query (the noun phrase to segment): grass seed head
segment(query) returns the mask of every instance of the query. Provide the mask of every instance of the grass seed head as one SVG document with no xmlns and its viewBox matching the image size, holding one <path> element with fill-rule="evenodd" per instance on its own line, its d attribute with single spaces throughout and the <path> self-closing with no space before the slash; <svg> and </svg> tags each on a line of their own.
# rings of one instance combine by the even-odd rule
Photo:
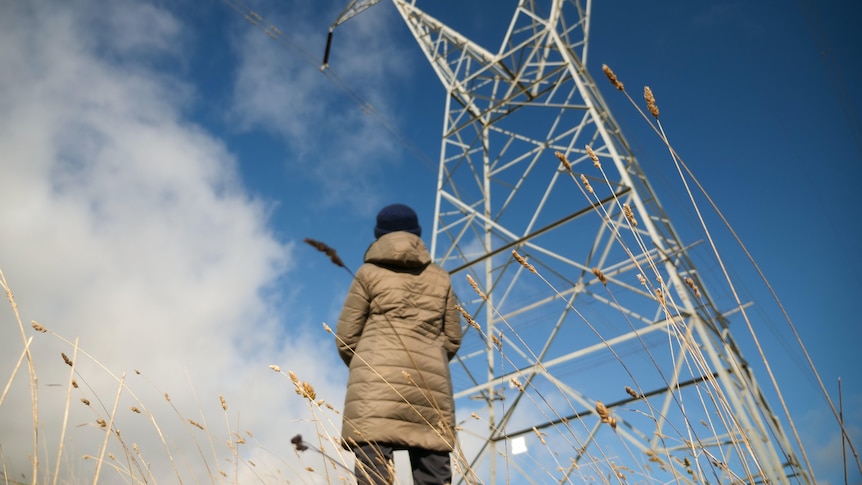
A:
<svg viewBox="0 0 862 485">
<path fill-rule="evenodd" d="M 331 262 L 337 266 L 342 267 L 346 267 L 334 249 L 322 242 L 309 238 L 305 238 L 304 241 L 319 251 L 323 252 L 330 258 Z"/>
<path fill-rule="evenodd" d="M 468 274 L 466 277 L 470 285 L 474 290 L 482 299 L 483 300 L 487 301 L 487 297 L 485 293 L 480 289 L 478 285 L 472 277 Z"/>
<path fill-rule="evenodd" d="M 192 425 L 200 429 L 201 430 L 205 430 L 204 426 L 201 424 L 191 419 L 188 419 L 188 422 Z"/>
<path fill-rule="evenodd" d="M 601 422 L 608 424 L 615 430 L 617 425 L 617 419 L 610 415 L 608 408 L 600 401 L 596 401 L 596 413 L 600 416 Z"/>
<path fill-rule="evenodd" d="M 463 309 L 460 305 L 456 305 L 456 309 L 460 311 L 463 316 L 468 323 L 470 325 L 477 330 L 481 332 L 481 328 L 478 324 L 467 311 Z"/>
<path fill-rule="evenodd" d="M 81 399 L 80 397 L 80 401 L 87 406 L 90 406 L 90 401 L 86 398 L 82 397 Z"/>
<path fill-rule="evenodd" d="M 106 421 L 104 419 L 98 418 L 96 421 L 96 422 L 101 428 L 105 428 L 107 425 Z"/>
<path fill-rule="evenodd" d="M 625 386 L 625 390 L 629 395 L 635 399 L 640 399 L 641 397 L 638 393 L 638 392 L 628 386 Z"/>
<path fill-rule="evenodd" d="M 402 377 L 404 377 L 406 381 L 412 384 L 412 385 L 416 385 L 416 383 L 411 374 L 406 371 L 402 371 Z"/>
<path fill-rule="evenodd" d="M 580 174 L 580 179 L 583 185 L 587 191 L 591 194 L 595 193 L 594 192 L 593 188 L 584 174 Z"/>
<path fill-rule="evenodd" d="M 515 378 L 511 378 L 510 381 L 511 384 L 516 387 L 519 391 L 524 392 L 524 388 L 522 383 L 518 380 Z"/>
<path fill-rule="evenodd" d="M 35 321 L 31 321 L 31 325 L 34 330 L 44 333 L 47 332 L 47 329 Z"/>
<path fill-rule="evenodd" d="M 135 413 L 140 414 L 141 412 L 136 406 L 132 406 L 131 405 L 130 410 Z"/>
<path fill-rule="evenodd" d="M 691 277 L 686 277 L 684 281 L 688 287 L 692 290 L 696 298 L 700 298 L 701 296 L 699 288 Z"/>
<path fill-rule="evenodd" d="M 296 375 L 293 371 L 288 371 L 289 376 L 291 380 L 295 386 L 295 392 L 299 395 L 308 399 L 313 402 L 316 397 L 316 393 L 313 387 L 307 382 L 300 381 Z"/>
<path fill-rule="evenodd" d="M 651 462 L 658 463 L 663 465 L 664 461 L 658 456 L 654 450 L 649 449 L 643 452 L 648 456 L 648 461 Z"/>
<path fill-rule="evenodd" d="M 556 157 L 557 157 L 564 166 L 569 173 L 573 172 L 572 171 L 572 167 L 570 162 L 569 162 L 564 154 L 560 152 L 555 152 Z"/>
<path fill-rule="evenodd" d="M 531 273 L 538 274 L 534 266 L 528 263 L 517 251 L 513 249 L 512 252 L 513 257 L 525 268 L 529 270 Z"/>
<path fill-rule="evenodd" d="M 65 353 L 61 352 L 61 355 L 64 361 L 67 365 L 71 367 L 73 366 L 73 362 L 72 361 Z"/>
<path fill-rule="evenodd" d="M 543 445 L 546 445 L 546 441 L 544 437 L 547 434 L 540 432 L 536 427 L 532 427 L 533 431 L 537 437 Z"/>
<path fill-rule="evenodd" d="M 269 365 L 269 368 L 278 373 L 282 372 L 281 371 L 280 366 L 276 365 L 272 364 L 274 365 Z"/>
<path fill-rule="evenodd" d="M 502 349 L 503 343 L 501 338 L 497 336 L 492 334 L 490 337 L 495 346 L 502 352 Z"/>
<path fill-rule="evenodd" d="M 586 152 L 593 162 L 593 163 L 596 168 L 600 168 L 601 166 L 599 160 L 597 156 L 593 150 L 590 145 L 586 145 Z"/>
<path fill-rule="evenodd" d="M 627 220 L 628 220 L 632 227 L 637 227 L 638 223 L 631 208 L 628 204 L 624 204 L 623 207 L 624 214 Z"/>
<path fill-rule="evenodd" d="M 295 385 L 296 387 L 295 392 L 299 395 L 309 400 L 310 401 L 314 402 L 316 398 L 316 392 L 311 384 L 303 381 L 304 382 L 296 382 Z"/>
<path fill-rule="evenodd" d="M 609 418 L 609 411 L 606 406 L 599 399 L 596 403 L 595 408 L 597 413 L 603 421 Z"/>
<path fill-rule="evenodd" d="M 603 64 L 602 69 L 605 74 L 608 78 L 611 84 L 615 86 L 617 90 L 623 91 L 624 87 L 623 83 L 619 81 L 614 73 L 609 66 Z"/>
<path fill-rule="evenodd" d="M 227 406 L 226 401 L 222 395 L 220 394 L 218 395 L 220 402 L 221 406 L 224 411 L 227 411 Z"/>
<path fill-rule="evenodd" d="M 294 446 L 297 452 L 298 451 L 304 451 L 308 449 L 308 446 L 303 442 L 301 434 L 297 434 L 290 440 L 291 442 Z"/>
<path fill-rule="evenodd" d="M 592 272 L 599 280 L 603 285 L 607 286 L 607 279 L 603 272 L 598 268 L 594 268 L 593 267 Z"/>
<path fill-rule="evenodd" d="M 651 114 L 657 119 L 659 115 L 659 110 L 656 105 L 654 96 L 651 90 L 648 86 L 644 86 L 644 97 L 647 104 L 647 107 Z"/>
</svg>

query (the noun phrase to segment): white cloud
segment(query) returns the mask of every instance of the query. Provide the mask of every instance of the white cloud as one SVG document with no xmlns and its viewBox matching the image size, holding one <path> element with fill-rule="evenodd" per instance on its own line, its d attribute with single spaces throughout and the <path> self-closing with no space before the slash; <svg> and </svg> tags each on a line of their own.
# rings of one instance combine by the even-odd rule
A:
<svg viewBox="0 0 862 485">
<path fill-rule="evenodd" d="M 280 137 L 289 148 L 292 170 L 310 176 L 321 188 L 320 204 L 329 206 L 343 204 L 356 208 L 361 213 L 370 213 L 382 204 L 380 178 L 381 171 L 392 165 L 399 149 L 395 134 L 398 124 L 393 110 L 391 92 L 408 77 L 412 51 L 397 40 L 395 28 L 400 23 L 393 11 L 378 7 L 352 19 L 336 30 L 330 61 L 329 77 L 320 72 L 328 25 L 338 14 L 333 9 L 327 17 L 318 7 L 309 12 L 300 5 L 291 5 L 289 15 L 279 12 L 263 12 L 261 27 L 275 26 L 281 34 L 273 38 L 246 23 L 233 38 L 239 64 L 233 94 L 232 114 L 241 130 L 258 129 Z"/>
<path fill-rule="evenodd" d="M 115 422 L 127 447 L 136 443 L 158 479 L 179 475 L 199 479 L 223 469 L 237 475 L 226 462 L 228 429 L 256 436 L 241 454 L 260 458 L 258 473 L 278 468 L 282 476 L 305 473 L 287 443 L 292 433 L 312 430 L 308 405 L 293 393 L 290 381 L 266 368 L 273 362 L 313 383 L 322 399 L 340 401 L 339 375 L 320 348 L 331 345 L 329 334 L 285 334 L 272 289 L 289 269 L 292 245 L 276 240 L 267 226 L 268 204 L 247 195 L 238 176 L 236 161 L 221 142 L 182 116 L 182 108 L 190 103 L 194 88 L 148 66 L 166 57 L 182 61 L 182 24 L 167 11 L 130 0 L 101 10 L 91 3 L 4 2 L 0 9 L 0 144 L 2 171 L 0 178 L 0 264 L 14 292 L 25 326 L 33 319 L 68 340 L 79 339 L 77 388 L 71 393 L 69 422 L 63 450 L 61 480 L 88 481 L 95 468 L 94 460 L 81 460 L 83 454 L 95 455 L 104 436 L 95 419 L 109 419 L 119 383 L 84 354 L 84 350 L 118 377 L 125 372 L 125 385 Z M 41 482 L 52 473 L 58 455 L 69 370 L 59 352 L 72 356 L 76 349 L 51 335 L 28 330 L 39 380 Z M 11 477 L 29 479 L 32 448 L 31 405 L 25 366 L 0 406 L 0 461 Z M 9 306 L 0 312 L 0 379 L 5 385 L 24 346 Z M 111 440 L 117 468 L 129 468 L 118 439 Z M 207 423 L 209 435 L 188 424 L 188 418 Z M 106 463 L 101 476 L 117 475 L 112 466 Z M 218 393 L 227 399 L 228 413 L 221 410 Z M 133 414 L 130 405 L 145 411 Z"/>
<path fill-rule="evenodd" d="M 805 443 L 806 452 L 815 472 L 818 483 L 831 483 L 830 478 L 837 482 L 841 470 L 848 469 L 848 483 L 860 483 L 861 475 L 851 449 L 842 439 L 842 434 L 835 417 L 827 406 L 805 412 L 796 423 Z M 860 409 L 862 402 L 862 395 L 845 395 L 843 405 L 843 418 L 845 423 L 847 434 L 857 450 L 862 438 L 862 430 L 853 423 L 859 423 L 862 416 Z M 841 404 L 836 402 L 836 407 Z"/>
</svg>

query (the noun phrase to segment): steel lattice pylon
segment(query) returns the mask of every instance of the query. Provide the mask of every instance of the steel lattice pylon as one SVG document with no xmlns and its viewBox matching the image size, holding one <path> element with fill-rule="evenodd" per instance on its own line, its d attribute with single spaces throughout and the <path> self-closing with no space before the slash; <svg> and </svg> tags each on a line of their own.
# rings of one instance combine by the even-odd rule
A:
<svg viewBox="0 0 862 485">
<path fill-rule="evenodd" d="M 453 274 L 466 310 L 480 323 L 481 331 L 468 325 L 459 361 L 452 368 L 466 466 L 481 479 L 463 478 L 493 484 L 504 472 L 507 481 L 539 483 L 626 476 L 648 482 L 783 483 L 809 481 L 731 337 L 726 318 L 707 293 L 687 252 L 621 133 L 586 68 L 590 0 L 520 1 L 499 52 L 490 52 L 403 0 L 393 0 L 447 91 L 432 246 L 433 257 Z M 529 260 L 541 278 L 513 259 L 513 248 Z M 463 283 L 469 274 L 488 297 L 484 300 Z M 515 455 L 507 444 L 520 437 L 528 452 Z M 554 154 L 562 152 L 573 167 L 573 176 Z M 596 403 L 602 401 L 610 414 L 602 421 Z M 587 145 L 598 155 L 598 165 L 588 156 Z M 581 173 L 596 191 L 586 193 Z"/>
</svg>

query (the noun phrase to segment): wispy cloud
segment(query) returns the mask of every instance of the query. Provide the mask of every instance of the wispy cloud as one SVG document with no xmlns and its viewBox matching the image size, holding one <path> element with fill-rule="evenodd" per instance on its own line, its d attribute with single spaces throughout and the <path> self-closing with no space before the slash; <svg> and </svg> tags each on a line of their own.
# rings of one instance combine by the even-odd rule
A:
<svg viewBox="0 0 862 485">
<path fill-rule="evenodd" d="M 401 24 L 391 9 L 375 8 L 351 20 L 336 30 L 328 76 L 320 71 L 328 26 L 338 15 L 336 4 L 328 4 L 331 8 L 304 9 L 300 6 L 291 6 L 289 11 L 263 11 L 260 29 L 244 23 L 234 39 L 238 62 L 233 95 L 233 114 L 242 130 L 256 129 L 271 133 L 283 141 L 291 155 L 287 162 L 292 169 L 309 175 L 321 186 L 324 204 L 345 204 L 367 213 L 381 204 L 379 177 L 382 170 L 396 162 L 401 149 L 390 130 L 397 125 L 397 111 L 390 94 L 395 86 L 409 78 L 412 62 L 405 61 L 408 47 L 397 41 L 397 27 Z M 262 32 L 271 25 L 281 33 L 272 37 Z"/>
<path fill-rule="evenodd" d="M 840 474 L 832 472 L 848 469 L 849 483 L 859 483 L 860 475 L 851 448 L 842 442 L 842 434 L 838 424 L 830 411 L 825 408 L 808 411 L 796 421 L 800 431 L 808 440 L 805 444 L 808 455 L 814 469 L 819 475 L 815 477 L 818 483 L 830 483 L 827 477 L 831 477 L 834 481 Z M 862 396 L 856 395 L 844 396 L 843 409 L 843 417 L 850 440 L 857 446 L 862 438 L 862 430 L 856 425 L 862 418 L 860 407 L 862 403 Z"/>
<path fill-rule="evenodd" d="M 138 443 L 157 472 L 171 474 L 167 455 L 181 458 L 191 476 L 208 472 L 198 464 L 204 454 L 215 469 L 219 467 L 217 452 L 199 453 L 187 422 L 175 416 L 162 394 L 171 393 L 173 404 L 190 418 L 212 421 L 223 413 L 216 396 L 223 393 L 230 405 L 229 421 L 253 432 L 260 442 L 276 447 L 279 463 L 290 461 L 289 435 L 306 427 L 295 420 L 308 412 L 286 379 L 266 368 L 271 363 L 304 370 L 302 378 L 316 384 L 322 397 L 338 400 L 339 390 L 326 384 L 335 381 L 318 349 L 331 344 L 329 335 L 284 334 L 279 303 L 266 295 L 291 268 L 292 245 L 276 239 L 267 226 L 268 203 L 248 196 L 237 173 L 237 162 L 222 142 L 183 116 L 183 108 L 193 101 L 194 86 L 152 66 L 165 62 L 182 62 L 184 29 L 178 19 L 158 7 L 129 0 L 103 9 L 95 3 L 5 2 L 0 7 L 0 150 L 3 168 L 0 177 L 0 265 L 9 280 L 26 323 L 33 319 L 79 345 L 118 376 L 125 371 L 128 385 L 155 416 L 170 442 L 162 446 L 150 421 L 127 410 L 141 404 L 125 392 L 117 424 L 130 442 Z M 73 396 L 66 474 L 91 474 L 80 455 L 95 454 L 103 435 L 93 423 L 110 408 L 118 385 L 110 375 L 79 353 L 80 388 Z M 42 445 L 54 459 L 65 392 L 61 385 L 69 378 L 59 352 L 72 355 L 74 349 L 49 335 L 35 334 L 33 348 L 39 374 Z M 0 411 L 0 443 L 5 468 L 17 476 L 28 473 L 32 430 L 25 370 L 20 372 Z M 7 305 L 0 323 L 0 373 L 6 381 L 21 351 L 21 338 Z M 216 441 L 222 444 L 228 433 L 222 416 Z M 90 399 L 91 407 L 78 403 L 79 394 Z"/>
</svg>

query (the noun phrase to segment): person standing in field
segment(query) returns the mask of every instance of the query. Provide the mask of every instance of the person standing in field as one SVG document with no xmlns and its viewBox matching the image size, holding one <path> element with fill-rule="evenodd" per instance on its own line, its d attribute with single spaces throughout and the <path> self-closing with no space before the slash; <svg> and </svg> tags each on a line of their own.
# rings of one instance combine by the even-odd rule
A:
<svg viewBox="0 0 862 485">
<path fill-rule="evenodd" d="M 356 459 L 355 471 L 358 484 L 391 484 L 394 479 L 393 450 L 408 450 L 414 483 L 418 485 L 447 484 L 452 480 L 450 455 L 455 443 L 455 411 L 449 363 L 460 347 L 462 334 L 459 311 L 448 273 L 432 261 L 421 236 L 421 229 L 415 211 L 404 204 L 394 204 L 383 208 L 377 216 L 374 232 L 376 239 L 369 247 L 350 287 L 337 324 L 336 341 L 339 354 L 350 370 L 343 413 L 342 444 L 354 452 Z"/>
</svg>

